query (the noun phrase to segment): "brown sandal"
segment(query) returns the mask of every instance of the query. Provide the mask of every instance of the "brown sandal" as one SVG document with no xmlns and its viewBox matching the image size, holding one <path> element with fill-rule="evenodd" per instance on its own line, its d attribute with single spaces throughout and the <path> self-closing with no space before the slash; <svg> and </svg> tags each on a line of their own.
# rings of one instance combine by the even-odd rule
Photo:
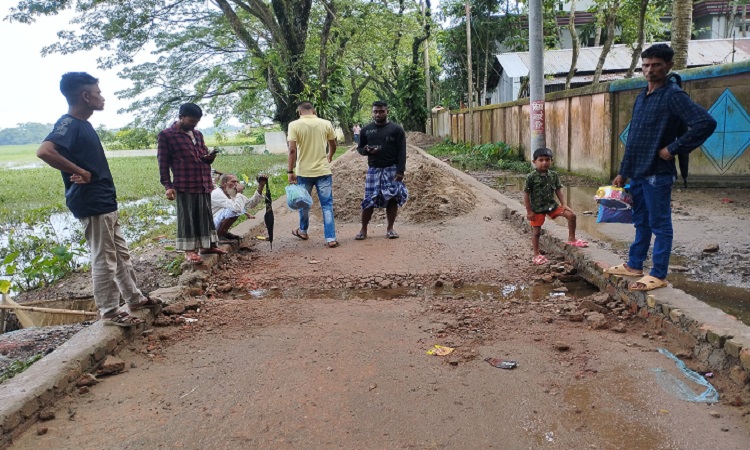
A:
<svg viewBox="0 0 750 450">
<path fill-rule="evenodd" d="M 338 241 L 332 241 L 330 242 L 326 242 L 326 244 L 324 246 L 328 248 L 335 248 L 339 246 L 339 245 Z"/>
<path fill-rule="evenodd" d="M 144 309 L 153 309 L 163 305 L 162 301 L 158 299 L 153 299 L 146 295 L 146 299 L 138 303 L 133 304 L 129 304 L 130 311 L 136 311 Z"/>
<path fill-rule="evenodd" d="M 144 323 L 145 321 L 137 317 L 133 316 L 126 312 L 124 311 L 118 313 L 111 317 L 102 317 L 103 322 L 104 320 L 104 325 L 115 326 L 126 328 L 133 327 Z"/>
</svg>

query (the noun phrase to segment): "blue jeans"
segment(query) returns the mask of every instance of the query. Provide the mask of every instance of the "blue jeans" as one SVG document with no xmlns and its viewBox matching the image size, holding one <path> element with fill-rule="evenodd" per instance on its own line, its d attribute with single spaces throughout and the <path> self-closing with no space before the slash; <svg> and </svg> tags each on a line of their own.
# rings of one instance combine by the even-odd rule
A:
<svg viewBox="0 0 750 450">
<path fill-rule="evenodd" d="M 312 196 L 312 188 L 315 186 L 322 211 L 324 224 L 324 234 L 327 242 L 332 242 L 336 241 L 336 236 L 334 220 L 333 195 L 332 190 L 332 175 L 328 175 L 317 177 L 305 177 L 297 175 L 297 184 L 304 187 Z M 299 210 L 300 225 L 299 226 L 300 232 L 307 234 L 309 226 L 309 208 L 303 208 Z"/>
<path fill-rule="evenodd" d="M 633 221 L 636 231 L 634 241 L 630 247 L 627 265 L 631 268 L 641 271 L 650 246 L 652 233 L 655 237 L 652 255 L 653 264 L 649 275 L 664 280 L 667 276 L 673 238 L 673 231 L 671 215 L 671 192 L 675 177 L 671 175 L 655 175 L 647 178 L 634 179 L 630 181 L 633 204 Z"/>
</svg>

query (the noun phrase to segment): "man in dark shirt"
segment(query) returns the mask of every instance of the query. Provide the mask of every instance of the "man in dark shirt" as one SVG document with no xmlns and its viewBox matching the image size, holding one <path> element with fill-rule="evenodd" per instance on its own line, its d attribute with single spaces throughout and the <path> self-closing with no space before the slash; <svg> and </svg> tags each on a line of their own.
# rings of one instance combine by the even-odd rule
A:
<svg viewBox="0 0 750 450">
<path fill-rule="evenodd" d="M 52 167 L 60 170 L 65 188 L 66 203 L 71 212 L 84 225 L 84 234 L 90 249 L 94 299 L 104 324 L 128 327 L 140 324 L 143 320 L 119 309 L 120 296 L 126 301 L 131 311 L 158 306 L 159 302 L 143 295 L 137 287 L 137 281 L 126 243 L 121 233 L 118 217 L 115 185 L 100 140 L 89 120 L 94 111 L 103 111 L 104 101 L 96 78 L 82 71 L 63 74 L 59 88 L 69 104 L 68 113 L 62 116 L 36 152 L 37 156 Z"/>
<path fill-rule="evenodd" d="M 643 276 L 643 265 L 650 247 L 651 235 L 655 235 L 650 274 L 631 284 L 629 289 L 645 291 L 667 286 L 666 279 L 673 238 L 671 211 L 671 189 L 676 178 L 675 155 L 687 154 L 704 143 L 716 128 L 717 123 L 702 107 L 693 102 L 679 86 L 666 78 L 674 64 L 672 60 L 674 52 L 667 44 L 657 44 L 642 52 L 642 71 L 649 85 L 636 97 L 624 155 L 617 176 L 613 181 L 613 185 L 622 187 L 629 177 L 633 202 L 633 220 L 636 231 L 635 238 L 629 250 L 628 262 L 606 269 L 606 273 L 628 276 Z M 677 135 L 684 125 L 688 126 L 686 133 Z"/>
<path fill-rule="evenodd" d="M 366 177 L 364 198 L 361 205 L 362 210 L 361 217 L 362 224 L 360 232 L 355 236 L 355 240 L 363 240 L 367 237 L 368 225 L 371 219 L 375 208 L 385 208 L 387 221 L 387 238 L 394 239 L 400 237 L 393 228 L 397 216 L 398 210 L 408 199 L 408 191 L 403 181 L 405 172 L 406 160 L 406 137 L 403 128 L 399 125 L 388 120 L 388 105 L 382 101 L 377 101 L 372 104 L 373 123 L 367 125 L 361 129 L 359 144 L 357 150 L 359 154 L 368 156 L 368 169 Z"/>
<path fill-rule="evenodd" d="M 227 252 L 217 246 L 218 237 L 213 220 L 210 195 L 214 188 L 211 173 L 211 165 L 217 155 L 214 151 L 209 153 L 201 132 L 195 129 L 202 116 L 202 110 L 197 104 L 187 103 L 180 106 L 178 120 L 173 125 L 159 133 L 157 156 L 160 174 L 160 181 L 166 190 L 165 194 L 167 199 L 177 201 L 177 235 L 176 248 L 185 251 L 187 261 L 194 263 L 202 262 L 197 250 L 201 253 L 216 253 L 223 254 Z"/>
</svg>

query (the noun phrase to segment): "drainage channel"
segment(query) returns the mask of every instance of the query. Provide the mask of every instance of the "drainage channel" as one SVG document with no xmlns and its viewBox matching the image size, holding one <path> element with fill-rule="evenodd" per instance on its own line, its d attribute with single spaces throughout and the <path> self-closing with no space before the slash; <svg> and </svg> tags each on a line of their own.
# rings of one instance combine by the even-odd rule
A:
<svg viewBox="0 0 750 450">
<path fill-rule="evenodd" d="M 744 288 L 731 286 L 716 282 L 704 281 L 699 281 L 692 278 L 689 273 L 682 273 L 671 270 L 669 280 L 673 287 L 681 290 L 707 304 L 736 317 L 746 325 L 750 325 L 750 290 Z M 593 198 L 596 191 L 595 187 L 566 186 L 564 189 L 568 203 L 577 214 L 577 228 L 590 236 L 607 243 L 615 250 L 626 251 L 632 241 L 634 232 L 632 224 L 616 224 L 596 223 L 597 206 Z M 496 187 L 500 191 L 510 191 L 516 193 L 522 191 L 525 176 L 511 176 L 507 177 L 498 177 Z M 690 265 L 686 258 L 673 253 L 670 262 L 670 266 L 679 265 Z M 564 227 L 568 227 L 565 218 L 558 218 L 553 221 Z M 589 210 L 593 214 L 583 214 Z"/>
<path fill-rule="evenodd" d="M 542 301 L 548 297 L 561 296 L 580 298 L 599 292 L 596 287 L 582 280 L 554 284 L 548 283 L 529 285 L 522 284 L 514 285 L 465 284 L 461 287 L 429 288 L 352 289 L 312 289 L 296 288 L 274 289 L 267 290 L 263 289 L 253 290 L 245 294 L 234 297 L 249 300 L 270 300 L 300 298 L 330 298 L 342 300 L 358 299 L 363 300 L 394 300 L 418 297 L 428 298 L 437 297 L 472 300 L 506 302 L 504 301 L 535 302 Z"/>
</svg>

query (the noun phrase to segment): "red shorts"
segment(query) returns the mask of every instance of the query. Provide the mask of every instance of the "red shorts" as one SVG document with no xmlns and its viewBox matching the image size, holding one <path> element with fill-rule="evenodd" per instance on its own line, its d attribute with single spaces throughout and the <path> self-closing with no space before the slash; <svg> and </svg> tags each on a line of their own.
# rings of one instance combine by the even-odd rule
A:
<svg viewBox="0 0 750 450">
<path fill-rule="evenodd" d="M 529 222 L 532 227 L 541 227 L 545 221 L 545 216 L 548 216 L 553 219 L 560 215 L 564 212 L 564 208 L 560 205 L 558 208 L 550 212 L 545 214 L 543 213 L 535 214 L 533 220 Z"/>
</svg>

